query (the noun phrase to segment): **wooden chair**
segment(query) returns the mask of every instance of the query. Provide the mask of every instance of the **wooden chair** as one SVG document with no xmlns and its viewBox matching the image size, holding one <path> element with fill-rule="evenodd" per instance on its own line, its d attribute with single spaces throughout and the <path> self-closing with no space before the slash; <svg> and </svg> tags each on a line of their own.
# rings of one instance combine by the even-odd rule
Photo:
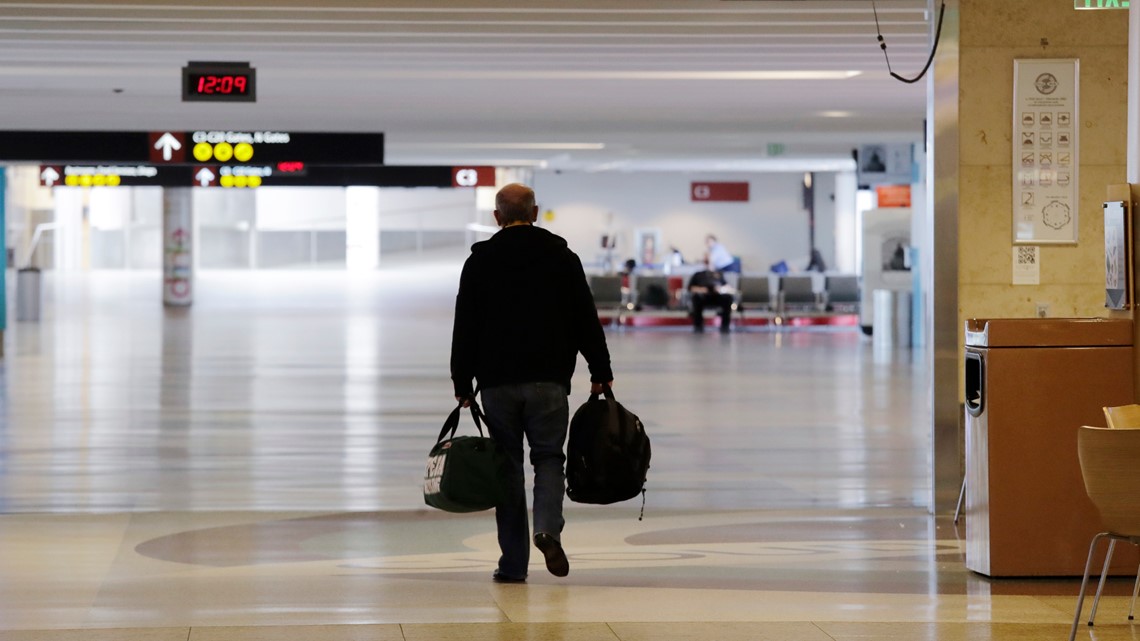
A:
<svg viewBox="0 0 1140 641">
<path fill-rule="evenodd" d="M 1105 415 L 1107 427 L 1112 428 L 1140 428 L 1140 404 L 1129 404 L 1125 405 L 1112 407 L 1104 407 L 1103 410 Z"/>
<path fill-rule="evenodd" d="M 1082 426 L 1078 432 L 1078 452 L 1082 474 L 1087 494 L 1100 515 L 1105 531 L 1095 535 L 1090 546 L 1069 641 L 1074 640 L 1079 621 L 1089 578 L 1092 561 L 1097 545 L 1101 539 L 1109 538 L 1109 545 L 1088 623 L 1092 627 L 1117 541 L 1126 541 L 1140 546 L 1140 464 L 1140 429 L 1105 428 Z M 1128 619 L 1132 621 L 1137 594 L 1140 589 L 1140 568 L 1139 568 Z"/>
</svg>

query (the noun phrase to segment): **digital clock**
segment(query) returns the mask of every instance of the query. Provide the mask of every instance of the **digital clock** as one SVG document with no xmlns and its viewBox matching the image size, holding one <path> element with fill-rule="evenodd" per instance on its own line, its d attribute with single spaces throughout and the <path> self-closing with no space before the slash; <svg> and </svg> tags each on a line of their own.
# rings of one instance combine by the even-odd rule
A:
<svg viewBox="0 0 1140 641">
<path fill-rule="evenodd" d="M 256 102 L 256 71 L 246 63 L 219 63 L 201 64 L 191 63 L 183 69 L 182 77 L 183 101 L 224 102 Z"/>
</svg>

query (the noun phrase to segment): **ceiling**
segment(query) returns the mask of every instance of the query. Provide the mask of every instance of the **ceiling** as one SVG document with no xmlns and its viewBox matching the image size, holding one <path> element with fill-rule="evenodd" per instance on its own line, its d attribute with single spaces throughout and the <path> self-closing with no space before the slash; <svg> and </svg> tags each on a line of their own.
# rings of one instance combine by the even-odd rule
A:
<svg viewBox="0 0 1140 641">
<path fill-rule="evenodd" d="M 301 131 L 383 131 L 389 164 L 514 164 L 585 170 L 706 169 L 818 169 L 850 162 L 850 149 L 858 143 L 920 140 L 925 113 L 926 83 L 906 84 L 890 78 L 876 39 L 876 21 L 871 0 L 419 0 L 326 0 L 317 8 L 297 0 L 68 1 L 0 2 L 0 129 L 215 129 Z M 928 0 L 877 0 L 878 16 L 894 70 L 912 76 L 924 66 L 932 39 Z M 190 61 L 248 61 L 258 70 L 256 104 L 181 103 L 180 68 Z M 838 72 L 840 79 L 804 79 L 808 72 Z"/>
</svg>

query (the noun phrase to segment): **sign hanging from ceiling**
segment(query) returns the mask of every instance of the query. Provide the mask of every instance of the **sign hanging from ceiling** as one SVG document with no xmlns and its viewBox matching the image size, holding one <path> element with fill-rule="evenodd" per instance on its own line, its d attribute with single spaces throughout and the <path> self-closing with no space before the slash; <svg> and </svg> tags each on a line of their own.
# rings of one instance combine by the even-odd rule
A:
<svg viewBox="0 0 1140 641">
<path fill-rule="evenodd" d="M 748 202 L 750 198 L 749 182 L 692 182 L 691 187 L 691 201 L 696 202 Z"/>
<path fill-rule="evenodd" d="M 297 162 L 274 165 L 220 165 L 216 164 L 144 165 L 39 165 L 40 184 L 45 187 L 103 187 L 136 186 L 246 188 L 281 186 L 300 187 L 317 187 L 364 186 L 414 188 L 443 188 L 493 186 L 494 168 L 477 167 L 425 166 L 298 166 Z M 458 185 L 455 180 L 459 171 L 478 169 L 479 182 L 473 185 Z M 486 169 L 491 169 L 492 183 L 481 182 Z"/>
<path fill-rule="evenodd" d="M 457 167 L 453 168 L 452 181 L 452 186 L 457 188 L 466 187 L 494 187 L 496 184 L 496 172 L 494 167 L 488 166 L 475 166 L 471 167 Z"/>
<path fill-rule="evenodd" d="M 0 131 L 0 162 L 124 164 L 148 163 L 159 164 L 275 164 L 283 162 L 298 162 L 310 165 L 381 165 L 384 159 L 384 137 L 382 133 L 323 133 L 307 132 L 206 130 L 192 131 Z"/>
</svg>

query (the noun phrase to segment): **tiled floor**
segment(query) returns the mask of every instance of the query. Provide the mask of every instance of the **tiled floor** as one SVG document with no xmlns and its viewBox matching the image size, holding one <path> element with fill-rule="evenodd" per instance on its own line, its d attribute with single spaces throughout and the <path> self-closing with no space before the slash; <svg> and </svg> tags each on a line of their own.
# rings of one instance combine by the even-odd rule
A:
<svg viewBox="0 0 1140 641">
<path fill-rule="evenodd" d="M 926 515 L 929 447 L 926 367 L 908 351 L 879 353 L 856 331 L 798 330 L 692 335 L 680 328 L 609 332 L 619 398 L 643 417 L 655 448 L 644 521 L 636 501 L 608 507 L 570 505 L 564 539 L 573 565 L 569 578 L 556 580 L 536 564 L 526 586 L 491 583 L 497 552 L 491 514 L 451 515 L 424 510 L 419 490 L 424 458 L 452 401 L 446 366 L 457 264 L 447 262 L 354 277 L 329 272 L 201 273 L 193 309 L 163 311 L 155 274 L 103 273 L 51 281 L 42 322 L 12 326 L 0 378 L 0 641 L 309 641 L 617 639 L 624 641 L 717 640 L 1066 639 L 1077 587 L 1076 580 L 990 581 L 964 570 L 960 528 Z M 1112 580 L 1095 629 L 1081 628 L 1079 639 L 1138 639 L 1126 618 L 1131 582 Z M 585 378 L 577 377 L 571 403 L 584 400 Z"/>
</svg>

